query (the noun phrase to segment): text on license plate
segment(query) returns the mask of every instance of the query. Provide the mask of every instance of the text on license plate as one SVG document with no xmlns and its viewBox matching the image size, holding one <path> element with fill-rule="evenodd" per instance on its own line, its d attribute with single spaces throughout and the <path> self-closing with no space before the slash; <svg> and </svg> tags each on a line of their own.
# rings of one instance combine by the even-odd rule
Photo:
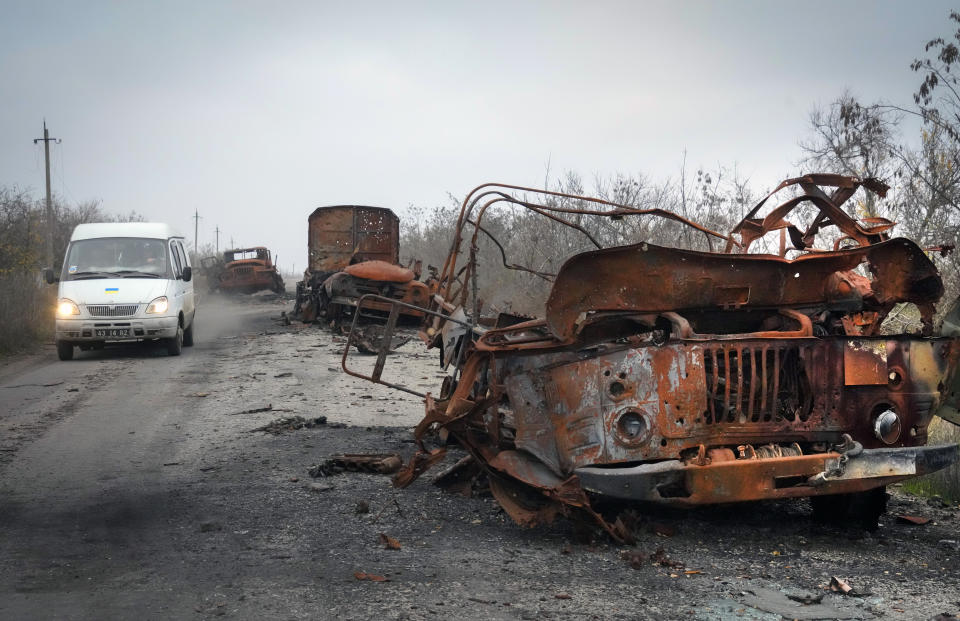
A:
<svg viewBox="0 0 960 621">
<path fill-rule="evenodd" d="M 121 329 L 95 329 L 95 337 L 128 337 L 130 333 L 129 328 L 123 328 Z"/>
</svg>

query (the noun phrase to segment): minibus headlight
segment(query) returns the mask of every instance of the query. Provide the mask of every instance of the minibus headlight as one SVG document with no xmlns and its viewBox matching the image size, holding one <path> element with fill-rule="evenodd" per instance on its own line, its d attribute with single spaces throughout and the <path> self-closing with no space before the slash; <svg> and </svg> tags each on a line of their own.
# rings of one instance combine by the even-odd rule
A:
<svg viewBox="0 0 960 621">
<path fill-rule="evenodd" d="M 78 306 L 72 301 L 66 298 L 58 300 L 57 313 L 57 317 L 68 317 L 72 315 L 79 315 L 80 313 Z"/>
<path fill-rule="evenodd" d="M 169 305 L 168 300 L 164 295 L 151 301 L 146 310 L 146 314 L 161 314 L 167 312 Z"/>
</svg>

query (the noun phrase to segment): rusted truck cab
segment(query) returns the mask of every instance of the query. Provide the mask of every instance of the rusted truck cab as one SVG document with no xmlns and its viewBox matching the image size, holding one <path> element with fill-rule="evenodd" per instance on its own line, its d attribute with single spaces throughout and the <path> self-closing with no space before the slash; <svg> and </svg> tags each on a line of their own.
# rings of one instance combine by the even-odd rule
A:
<svg viewBox="0 0 960 621">
<path fill-rule="evenodd" d="M 422 334 L 428 345 L 440 348 L 449 376 L 437 393 L 425 395 L 426 416 L 415 432 L 421 449 L 396 481 L 404 486 L 443 456 L 443 448 L 429 449 L 423 439 L 432 428 L 455 437 L 489 479 L 491 492 L 517 523 L 531 524 L 548 520 L 561 511 L 582 510 L 592 514 L 615 538 L 623 535 L 596 510 L 598 498 L 613 498 L 682 506 L 807 496 L 820 511 L 874 525 L 885 501 L 885 485 L 946 467 L 959 459 L 957 445 L 928 446 L 927 429 L 935 414 L 959 424 L 957 378 L 960 354 L 960 314 L 953 310 L 938 330 L 934 316 L 945 290 L 929 249 L 890 235 L 893 223 L 877 218 L 860 223 L 839 207 L 860 189 L 884 195 L 882 182 L 827 174 L 788 179 L 755 207 L 729 234 L 717 233 L 670 212 L 636 209 L 599 199 L 520 188 L 525 192 L 572 199 L 589 206 L 574 209 L 511 194 L 512 186 L 479 186 L 464 202 L 452 249 L 428 308 Z M 691 227 L 722 248 L 705 251 L 663 247 L 644 242 L 606 247 L 590 237 L 597 249 L 573 255 L 552 275 L 502 261 L 505 266 L 542 276 L 551 283 L 543 317 L 525 320 L 506 317 L 484 321 L 479 315 L 476 254 L 483 213 L 497 201 L 523 207 L 589 234 L 582 218 L 661 217 Z M 915 312 L 918 326 L 914 332 L 886 334 L 884 321 L 894 310 Z M 802 203 L 815 207 L 813 220 L 805 227 L 786 219 Z M 468 224 L 474 227 L 467 264 L 458 267 L 462 230 Z M 759 215 L 770 197 L 788 188 L 796 195 Z M 758 253 L 755 246 L 770 233 L 781 238 Z M 415 392 L 382 380 L 380 360 L 369 379 Z"/>
<path fill-rule="evenodd" d="M 263 290 L 271 290 L 278 294 L 283 293 L 285 289 L 283 281 L 272 260 L 270 250 L 264 247 L 245 248 L 226 250 L 223 254 L 223 264 L 217 275 L 217 288 L 221 291 L 227 293 L 251 293 Z"/>
</svg>

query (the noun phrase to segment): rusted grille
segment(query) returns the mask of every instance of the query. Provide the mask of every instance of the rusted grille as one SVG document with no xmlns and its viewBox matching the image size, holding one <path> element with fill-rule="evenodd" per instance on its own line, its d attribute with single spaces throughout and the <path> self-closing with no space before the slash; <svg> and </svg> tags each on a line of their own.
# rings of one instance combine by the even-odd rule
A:
<svg viewBox="0 0 960 621">
<path fill-rule="evenodd" d="M 800 347 L 768 344 L 760 346 L 720 345 L 704 349 L 704 365 L 707 393 L 707 410 L 703 416 L 707 423 L 758 423 L 782 420 L 805 422 L 811 413 L 813 396 L 802 359 L 802 352 Z"/>
<path fill-rule="evenodd" d="M 240 276 L 245 276 L 252 275 L 254 271 L 253 267 L 237 267 L 232 269 L 235 275 Z"/>
<path fill-rule="evenodd" d="M 98 317 L 122 317 L 135 315 L 139 305 L 87 305 L 87 311 L 91 316 Z"/>
</svg>

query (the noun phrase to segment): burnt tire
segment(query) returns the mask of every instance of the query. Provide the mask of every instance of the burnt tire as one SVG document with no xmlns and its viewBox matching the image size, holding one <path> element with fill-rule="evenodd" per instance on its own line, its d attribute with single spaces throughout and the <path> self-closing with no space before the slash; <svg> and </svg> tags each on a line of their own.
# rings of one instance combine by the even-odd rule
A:
<svg viewBox="0 0 960 621">
<path fill-rule="evenodd" d="M 166 344 L 167 352 L 169 356 L 180 356 L 184 342 L 184 332 L 182 326 L 178 324 L 176 335 L 174 337 L 167 339 Z"/>
<path fill-rule="evenodd" d="M 194 344 L 194 329 L 195 319 L 185 331 L 184 329 L 183 338 L 183 346 L 188 347 L 192 347 Z"/>
<path fill-rule="evenodd" d="M 882 486 L 871 490 L 854 493 L 819 496 L 811 497 L 814 520 L 820 523 L 841 526 L 852 526 L 871 531 L 877 530 L 879 517 L 886 512 L 887 497 L 886 487 Z"/>
<path fill-rule="evenodd" d="M 57 341 L 56 344 L 57 352 L 59 360 L 64 361 L 68 361 L 73 359 L 74 351 L 74 347 L 70 342 Z"/>
</svg>

